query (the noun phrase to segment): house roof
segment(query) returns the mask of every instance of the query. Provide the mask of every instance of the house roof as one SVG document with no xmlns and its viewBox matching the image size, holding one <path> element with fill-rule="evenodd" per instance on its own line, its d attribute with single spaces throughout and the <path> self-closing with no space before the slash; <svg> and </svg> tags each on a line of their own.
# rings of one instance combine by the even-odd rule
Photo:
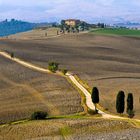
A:
<svg viewBox="0 0 140 140">
<path fill-rule="evenodd" d="M 68 20 L 64 20 L 67 21 L 81 21 L 77 19 L 66 19 Z"/>
</svg>

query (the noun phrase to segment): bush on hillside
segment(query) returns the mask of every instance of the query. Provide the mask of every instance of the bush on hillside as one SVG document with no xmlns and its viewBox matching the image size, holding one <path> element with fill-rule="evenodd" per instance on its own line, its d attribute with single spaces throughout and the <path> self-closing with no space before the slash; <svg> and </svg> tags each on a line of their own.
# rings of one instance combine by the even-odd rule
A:
<svg viewBox="0 0 140 140">
<path fill-rule="evenodd" d="M 47 115 L 48 115 L 47 112 L 37 111 L 38 112 L 34 112 L 31 116 L 31 120 L 42 120 L 46 119 Z"/>
<path fill-rule="evenodd" d="M 98 114 L 98 110 L 96 109 L 97 110 L 88 109 L 88 114 L 93 115 L 94 115 Z"/>
<path fill-rule="evenodd" d="M 56 72 L 58 69 L 59 64 L 55 62 L 49 62 L 48 67 L 48 69 L 52 72 Z"/>
<path fill-rule="evenodd" d="M 14 58 L 14 53 L 11 53 L 11 58 Z"/>
<path fill-rule="evenodd" d="M 61 71 L 65 76 L 68 71 L 67 69 L 66 69 L 62 69 Z"/>
</svg>

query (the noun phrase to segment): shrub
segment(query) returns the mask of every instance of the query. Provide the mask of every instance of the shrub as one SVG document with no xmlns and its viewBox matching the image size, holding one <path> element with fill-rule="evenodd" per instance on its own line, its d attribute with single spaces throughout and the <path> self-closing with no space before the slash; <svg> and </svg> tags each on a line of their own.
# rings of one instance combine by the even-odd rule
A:
<svg viewBox="0 0 140 140">
<path fill-rule="evenodd" d="M 58 69 L 59 64 L 55 62 L 49 62 L 48 69 L 53 72 L 56 72 Z"/>
<path fill-rule="evenodd" d="M 108 111 L 110 109 L 106 108 L 105 107 L 105 111 Z"/>
<path fill-rule="evenodd" d="M 14 58 L 14 53 L 11 53 L 11 58 Z"/>
<path fill-rule="evenodd" d="M 36 112 L 34 112 L 31 116 L 31 120 L 44 120 L 47 116 L 48 114 L 46 112 L 38 111 Z"/>
<path fill-rule="evenodd" d="M 94 115 L 98 114 L 98 110 L 96 110 L 88 109 L 88 114 L 93 115 Z"/>
<path fill-rule="evenodd" d="M 65 74 L 69 71 L 65 69 L 63 69 L 61 70 L 64 75 L 67 75 Z"/>
</svg>

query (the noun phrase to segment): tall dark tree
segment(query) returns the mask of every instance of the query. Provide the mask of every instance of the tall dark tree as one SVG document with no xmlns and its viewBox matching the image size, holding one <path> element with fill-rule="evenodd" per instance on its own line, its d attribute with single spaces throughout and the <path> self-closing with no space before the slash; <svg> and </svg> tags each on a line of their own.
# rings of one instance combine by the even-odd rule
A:
<svg viewBox="0 0 140 140">
<path fill-rule="evenodd" d="M 61 25 L 64 26 L 65 26 L 65 20 L 61 20 Z"/>
<path fill-rule="evenodd" d="M 96 25 L 100 28 L 105 28 L 105 24 L 103 23 L 99 23 Z"/>
<path fill-rule="evenodd" d="M 129 110 L 133 110 L 133 94 L 131 93 L 129 93 L 127 99 L 127 113 L 128 111 Z"/>
<path fill-rule="evenodd" d="M 92 90 L 92 95 L 91 96 L 93 104 L 94 102 L 95 107 L 95 111 L 97 111 L 96 106 L 97 103 L 98 105 L 99 101 L 99 91 L 97 87 L 94 87 Z"/>
<path fill-rule="evenodd" d="M 61 26 L 60 26 L 63 33 L 64 33 L 64 31 L 66 27 L 65 20 L 61 20 Z"/>
<path fill-rule="evenodd" d="M 131 93 L 129 93 L 127 99 L 127 112 L 129 116 L 129 117 L 133 117 L 134 116 L 133 105 L 133 94 Z"/>
<path fill-rule="evenodd" d="M 118 95 L 117 96 L 116 103 L 116 107 L 117 113 L 123 114 L 122 113 L 124 112 L 125 106 L 125 95 L 124 91 L 119 91 Z"/>
</svg>

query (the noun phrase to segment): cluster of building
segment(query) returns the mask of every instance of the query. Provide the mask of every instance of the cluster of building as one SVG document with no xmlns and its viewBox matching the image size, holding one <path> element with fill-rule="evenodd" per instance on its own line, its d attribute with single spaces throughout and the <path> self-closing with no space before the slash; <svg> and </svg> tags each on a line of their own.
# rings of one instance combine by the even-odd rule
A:
<svg viewBox="0 0 140 140">
<path fill-rule="evenodd" d="M 68 19 L 66 20 L 62 20 L 61 23 L 61 27 L 62 31 L 66 30 L 68 32 L 76 32 L 88 30 L 91 26 L 91 24 L 89 24 L 84 21 L 83 21 L 76 19 Z"/>
<path fill-rule="evenodd" d="M 80 20 L 72 19 L 66 19 L 68 20 L 63 20 L 66 25 L 71 26 L 75 26 L 81 23 L 81 21 Z"/>
</svg>

